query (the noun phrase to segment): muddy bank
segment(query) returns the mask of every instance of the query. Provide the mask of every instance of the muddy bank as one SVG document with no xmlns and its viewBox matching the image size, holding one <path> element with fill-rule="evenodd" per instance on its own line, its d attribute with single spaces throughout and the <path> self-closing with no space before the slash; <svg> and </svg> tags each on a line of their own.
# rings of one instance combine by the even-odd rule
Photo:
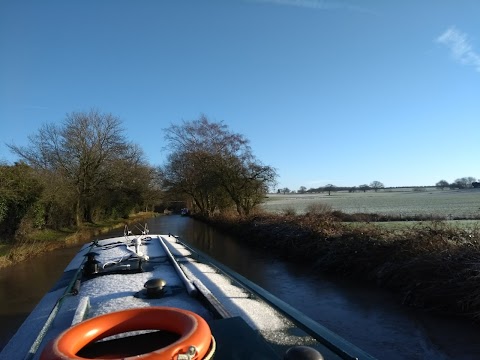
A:
<svg viewBox="0 0 480 360">
<path fill-rule="evenodd" d="M 480 231 L 475 228 L 458 228 L 441 221 L 428 222 L 398 231 L 389 230 L 371 223 L 358 224 L 354 227 L 344 224 L 330 214 L 307 214 L 305 215 L 258 215 L 241 219 L 237 218 L 219 217 L 203 220 L 234 236 L 239 240 L 275 253 L 289 261 L 311 263 L 315 270 L 341 277 L 371 282 L 398 294 L 404 304 L 432 311 L 445 312 L 463 316 L 477 320 L 480 314 Z"/>
</svg>

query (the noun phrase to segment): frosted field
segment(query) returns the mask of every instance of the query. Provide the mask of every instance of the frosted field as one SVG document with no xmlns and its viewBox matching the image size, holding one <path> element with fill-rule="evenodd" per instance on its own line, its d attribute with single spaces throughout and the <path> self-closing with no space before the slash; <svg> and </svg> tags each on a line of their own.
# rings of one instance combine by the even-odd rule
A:
<svg viewBox="0 0 480 360">
<path fill-rule="evenodd" d="M 262 208 L 269 212 L 280 213 L 287 209 L 294 209 L 298 214 L 305 213 L 310 204 L 321 203 L 328 204 L 335 210 L 339 210 L 348 213 L 373 213 L 395 215 L 435 215 L 447 218 L 456 216 L 469 218 L 474 217 L 480 217 L 480 189 L 454 190 L 440 190 L 432 188 L 425 191 L 414 191 L 410 189 L 390 189 L 380 190 L 376 193 L 372 191 L 351 193 L 345 192 L 332 192 L 329 197 L 327 193 L 315 194 L 269 194 Z"/>
</svg>

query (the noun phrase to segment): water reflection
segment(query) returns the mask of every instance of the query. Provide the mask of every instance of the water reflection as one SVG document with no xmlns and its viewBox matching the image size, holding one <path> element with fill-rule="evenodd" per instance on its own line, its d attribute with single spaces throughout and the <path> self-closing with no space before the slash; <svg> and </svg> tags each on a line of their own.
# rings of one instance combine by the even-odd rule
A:
<svg viewBox="0 0 480 360">
<path fill-rule="evenodd" d="M 0 320 L 2 324 L 0 328 L 0 349 L 2 349 L 16 330 L 22 323 L 40 300 L 50 289 L 60 277 L 73 256 L 78 252 L 79 246 L 70 248 L 57 250 L 46 254 L 40 257 L 20 263 L 14 266 L 0 270 Z"/>
</svg>

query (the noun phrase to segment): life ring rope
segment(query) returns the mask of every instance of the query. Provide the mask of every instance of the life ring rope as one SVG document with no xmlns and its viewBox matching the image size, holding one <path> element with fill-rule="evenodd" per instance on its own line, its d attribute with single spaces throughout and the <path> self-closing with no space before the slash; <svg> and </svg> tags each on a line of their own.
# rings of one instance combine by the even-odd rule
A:
<svg viewBox="0 0 480 360">
<path fill-rule="evenodd" d="M 41 355 L 40 360 L 69 360 L 74 359 L 85 360 L 76 354 L 87 345 L 110 336 L 133 331 L 146 330 L 163 330 L 179 334 L 180 338 L 172 344 L 154 351 L 126 359 L 157 360 L 168 360 L 173 359 L 179 354 L 186 354 L 191 346 L 195 347 L 195 352 L 190 359 L 203 359 L 208 354 L 212 346 L 212 336 L 210 328 L 204 319 L 199 315 L 187 310 L 168 307 L 145 307 L 125 310 L 106 314 L 86 320 L 66 330 L 47 345 Z"/>
</svg>

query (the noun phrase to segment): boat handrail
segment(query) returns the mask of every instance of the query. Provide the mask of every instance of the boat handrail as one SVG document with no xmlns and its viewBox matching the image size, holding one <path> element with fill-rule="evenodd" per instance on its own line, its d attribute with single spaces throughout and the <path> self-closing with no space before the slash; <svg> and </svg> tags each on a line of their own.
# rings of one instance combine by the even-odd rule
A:
<svg viewBox="0 0 480 360">
<path fill-rule="evenodd" d="M 49 314 L 49 315 L 42 328 L 32 344 L 27 354 L 25 355 L 24 360 L 31 360 L 35 355 L 40 345 L 47 333 L 51 325 L 55 319 L 65 297 L 69 295 L 78 295 L 79 285 L 80 287 L 79 277 L 83 268 L 83 266 L 87 258 L 84 257 L 81 264 L 76 271 L 74 275 L 70 281 L 61 297 L 58 298 Z M 90 252 L 95 245 L 94 241 L 88 248 L 86 253 Z"/>
<path fill-rule="evenodd" d="M 171 263 L 178 275 L 181 279 L 185 286 L 189 295 L 191 296 L 195 296 L 196 295 L 198 291 L 197 289 L 191 280 L 187 278 L 187 277 L 183 271 L 180 267 L 170 251 L 168 247 L 164 242 L 161 236 L 158 236 L 161 245 L 166 253 L 167 257 Z"/>
<path fill-rule="evenodd" d="M 146 222 L 145 225 L 141 226 L 143 225 L 135 224 L 135 228 L 140 231 L 141 235 L 148 235 L 149 233 L 148 225 Z"/>
</svg>

